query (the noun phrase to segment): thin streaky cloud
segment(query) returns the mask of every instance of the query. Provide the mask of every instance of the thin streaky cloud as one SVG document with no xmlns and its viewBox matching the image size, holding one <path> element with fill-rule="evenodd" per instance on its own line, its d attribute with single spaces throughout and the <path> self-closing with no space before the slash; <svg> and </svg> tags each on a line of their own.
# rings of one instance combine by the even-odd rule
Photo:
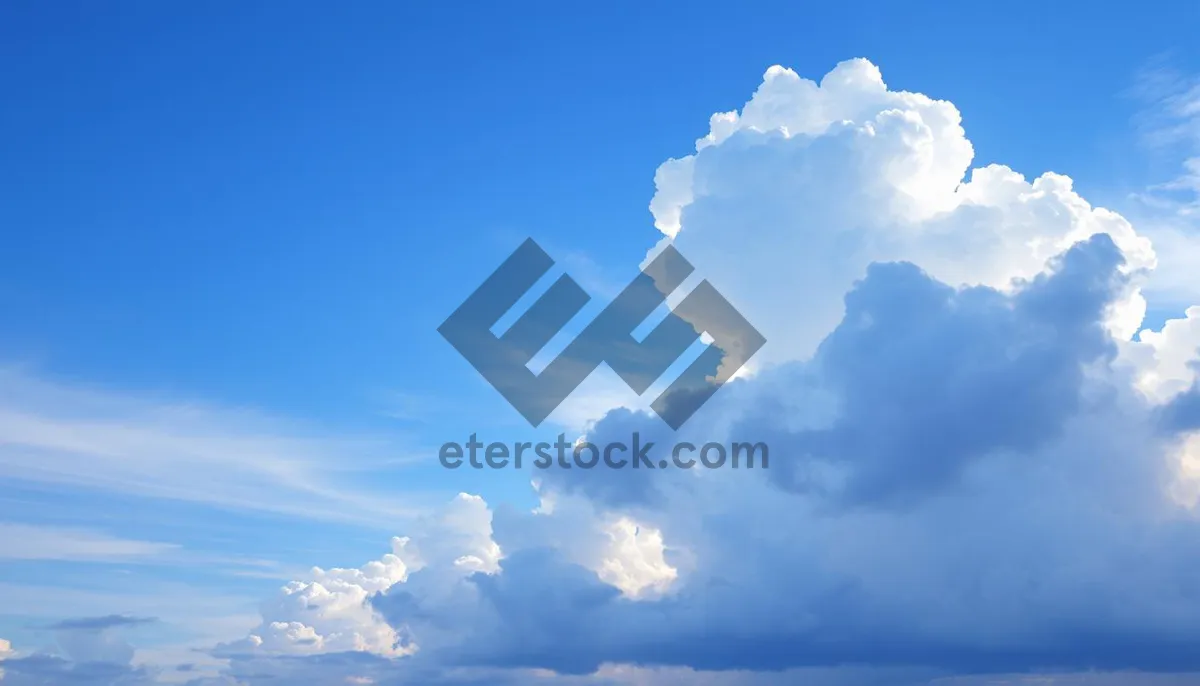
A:
<svg viewBox="0 0 1200 686">
<path fill-rule="evenodd" d="M 300 518 L 376 527 L 421 514 L 420 494 L 406 496 L 403 502 L 371 492 L 355 482 L 355 477 L 383 469 L 386 443 L 379 439 L 318 435 L 297 428 L 295 424 L 253 411 L 146 398 L 54 383 L 12 369 L 0 371 L 0 478 L 35 484 L 80 487 L 108 492 L 197 503 L 225 509 L 254 510 Z"/>
</svg>

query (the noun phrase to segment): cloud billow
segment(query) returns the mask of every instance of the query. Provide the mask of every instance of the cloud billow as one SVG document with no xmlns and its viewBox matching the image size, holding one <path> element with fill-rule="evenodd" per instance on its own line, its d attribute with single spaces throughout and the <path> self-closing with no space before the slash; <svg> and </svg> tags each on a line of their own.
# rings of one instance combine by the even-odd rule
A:
<svg viewBox="0 0 1200 686">
<path fill-rule="evenodd" d="M 498 573 L 469 578 L 479 591 L 478 623 L 445 659 L 474 665 L 547 668 L 563 673 L 592 673 L 605 663 L 678 666 L 704 670 L 768 670 L 849 664 L 929 668 L 953 674 L 1039 670 L 1200 670 L 1200 660 L 1186 647 L 1200 636 L 1191 570 L 1200 559 L 1199 527 L 1185 516 L 1166 526 L 1158 519 L 1172 510 L 1161 501 L 1165 446 L 1156 438 L 1150 406 L 1110 385 L 1114 379 L 1088 380 L 1088 368 L 1109 365 L 1117 351 L 1102 322 L 1107 306 L 1123 286 L 1121 253 L 1107 236 L 1099 235 L 1071 247 L 1048 271 L 1007 294 L 984 287 L 954 290 L 907 264 L 876 265 L 848 297 L 846 319 L 820 346 L 812 364 L 843 400 L 830 428 L 791 434 L 790 455 L 778 453 L 771 480 L 746 478 L 737 504 L 712 499 L 721 489 L 696 488 L 644 504 L 641 513 L 661 527 L 668 542 L 678 530 L 685 546 L 705 553 L 702 565 L 673 594 L 652 602 L 633 601 L 553 549 L 510 546 L 499 524 L 494 535 L 507 554 Z M 793 480 L 810 451 L 814 448 L 843 470 L 841 490 L 796 488 Z M 770 370 L 745 384 L 775 387 Z M 630 499 L 620 495 L 605 501 L 615 508 Z M 739 415 L 755 417 L 754 408 L 738 407 Z"/>
<path fill-rule="evenodd" d="M 829 427 L 785 436 L 774 434 L 776 465 L 771 473 L 784 488 L 824 490 L 825 484 L 806 482 L 804 463 L 810 460 L 824 461 L 843 474 L 845 483 L 832 486 L 838 498 L 852 503 L 898 501 L 918 497 L 952 482 L 966 461 L 1000 450 L 1030 451 L 1059 434 L 1063 423 L 1078 410 L 1085 365 L 1110 360 L 1117 351 L 1103 327 L 1103 313 L 1123 286 L 1121 253 L 1102 233 L 1068 250 L 1053 269 L 1008 295 L 983 286 L 957 290 L 935 281 L 911 264 L 875 264 L 846 298 L 846 318 L 819 347 L 813 364 L 838 399 L 842 415 Z"/>
</svg>

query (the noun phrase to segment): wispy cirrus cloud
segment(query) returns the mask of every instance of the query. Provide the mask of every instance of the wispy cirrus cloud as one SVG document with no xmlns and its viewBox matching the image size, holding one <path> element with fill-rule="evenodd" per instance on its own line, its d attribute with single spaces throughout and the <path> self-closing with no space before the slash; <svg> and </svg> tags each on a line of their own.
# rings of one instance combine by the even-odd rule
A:
<svg viewBox="0 0 1200 686">
<path fill-rule="evenodd" d="M 1153 146 L 1169 150 L 1173 156 L 1180 158 L 1181 171 L 1176 177 L 1151 186 L 1142 198 L 1156 206 L 1172 209 L 1181 216 L 1200 219 L 1200 75 L 1188 74 L 1177 69 L 1161 59 L 1143 69 L 1133 90 L 1134 95 L 1143 101 L 1145 106 L 1138 118 L 1139 127 L 1146 141 Z"/>
<path fill-rule="evenodd" d="M 0 369 L 0 480 L 39 484 L 54 488 L 82 488 L 130 495 L 190 502 L 221 508 L 258 511 L 292 517 L 378 527 L 422 512 L 417 494 L 409 494 L 403 503 L 367 488 L 362 476 L 395 467 L 394 446 L 381 438 L 332 436 L 257 412 L 52 382 L 20 369 Z M 112 542 L 92 541 L 91 546 L 116 545 Z M 76 537 L 75 546 L 85 545 L 85 539 Z"/>
<path fill-rule="evenodd" d="M 1200 293 L 1195 284 L 1194 269 L 1200 258 L 1200 75 L 1189 73 L 1174 66 L 1167 56 L 1160 56 L 1141 69 L 1128 93 L 1142 106 L 1134 120 L 1142 139 L 1170 168 L 1165 176 L 1133 195 L 1136 205 L 1130 209 L 1143 232 L 1152 238 L 1161 258 L 1154 275 L 1147 285 L 1145 292 L 1170 305 L 1191 305 Z"/>
<path fill-rule="evenodd" d="M 179 550 L 179 545 L 121 538 L 81 528 L 67 528 L 16 523 L 0 522 L 0 559 L 19 560 L 88 561 L 128 561 L 155 557 Z"/>
</svg>

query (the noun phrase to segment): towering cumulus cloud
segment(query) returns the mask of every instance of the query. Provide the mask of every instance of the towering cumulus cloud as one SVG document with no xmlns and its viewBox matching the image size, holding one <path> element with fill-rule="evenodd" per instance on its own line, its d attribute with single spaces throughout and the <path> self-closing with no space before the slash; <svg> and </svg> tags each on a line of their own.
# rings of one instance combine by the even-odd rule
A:
<svg viewBox="0 0 1200 686">
<path fill-rule="evenodd" d="M 381 560 L 356 571 L 320 571 L 284 590 L 253 635 L 217 651 L 229 660 L 228 683 L 592 683 L 865 684 L 990 683 L 1014 674 L 1059 672 L 1064 683 L 1152 684 L 1200 670 L 1200 526 L 1193 508 L 1200 486 L 1200 404 L 1193 386 L 1197 313 L 1138 337 L 1145 305 L 1139 291 L 1153 278 L 1154 249 L 1124 218 L 1081 199 L 1067 177 L 1049 172 L 1031 180 L 1001 165 L 970 169 L 973 152 L 953 104 L 889 88 L 874 64 L 852 59 L 815 82 L 774 66 L 741 111 L 715 114 L 693 151 L 658 168 L 651 209 L 656 227 L 763 332 L 768 341 L 750 373 L 730 383 L 674 437 L 652 416 L 617 408 L 591 425 L 594 441 L 624 440 L 633 429 L 671 441 L 764 441 L 772 447 L 768 470 L 549 470 L 538 487 L 543 504 L 534 513 L 498 509 L 465 495 Z"/>
<path fill-rule="evenodd" d="M 778 66 L 767 70 L 763 83 L 742 111 L 713 115 L 709 134 L 697 142 L 695 154 L 663 163 L 656 175 L 657 192 L 650 206 L 658 228 L 763 331 L 770 343 L 759 360 L 805 359 L 842 317 L 842 298 L 871 261 L 910 260 L 949 285 L 976 284 L 1008 289 L 1013 278 L 1029 278 L 1041 271 L 1049 258 L 1095 233 L 1107 233 L 1125 254 L 1130 271 L 1154 267 L 1152 246 L 1117 214 L 1093 207 L 1073 192 L 1071 179 L 1050 172 L 1030 182 L 1012 170 L 997 165 L 971 170 L 972 149 L 953 104 L 917 94 L 888 90 L 877 67 L 863 59 L 841 63 L 817 84 Z M 1140 320 L 1140 300 L 1133 295 L 1114 321 L 1121 333 L 1130 336 Z"/>
</svg>

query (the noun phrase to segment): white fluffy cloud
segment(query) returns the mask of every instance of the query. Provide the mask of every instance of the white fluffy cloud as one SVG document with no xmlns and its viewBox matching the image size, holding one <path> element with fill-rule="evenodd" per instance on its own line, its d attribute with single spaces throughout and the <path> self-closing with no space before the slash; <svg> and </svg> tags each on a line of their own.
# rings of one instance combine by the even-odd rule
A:
<svg viewBox="0 0 1200 686">
<path fill-rule="evenodd" d="M 226 647 L 222 652 L 247 651 L 275 654 L 311 654 L 346 651 L 363 651 L 392 656 L 405 655 L 405 645 L 394 629 L 376 617 L 366 602 L 371 595 L 385 590 L 406 577 L 407 567 L 395 553 L 357 569 L 313 569 L 311 580 L 291 582 L 282 589 L 278 598 L 264 609 L 264 617 L 268 618 L 246 641 Z"/>
<path fill-rule="evenodd" d="M 1200 305 L 1187 308 L 1184 318 L 1168 320 L 1160 331 L 1146 330 L 1141 332 L 1137 342 L 1125 347 L 1126 355 L 1134 363 L 1137 387 L 1156 402 L 1166 402 L 1188 390 L 1196 380 L 1197 353 L 1200 349 Z"/>
<path fill-rule="evenodd" d="M 392 538 L 392 552 L 357 569 L 313 569 L 308 579 L 289 583 L 281 589 L 277 597 L 263 606 L 263 623 L 245 639 L 218 647 L 217 654 L 237 657 L 252 656 L 314 655 L 342 652 L 364 652 L 385 657 L 397 657 L 412 654 L 418 648 L 402 630 L 397 630 L 382 619 L 369 602 L 372 597 L 408 580 L 411 573 L 428 568 L 436 569 L 440 579 L 495 571 L 499 557 L 499 549 L 491 538 L 491 515 L 481 498 L 462 494 L 432 521 L 423 522 L 420 536 Z"/>
<path fill-rule="evenodd" d="M 980 284 L 1006 289 L 1014 278 L 1029 278 L 1044 269 L 1047 260 L 1073 243 L 1098 232 L 1108 233 L 1125 253 L 1129 270 L 1148 269 L 1156 263 L 1153 248 L 1119 214 L 1091 206 L 1073 190 L 1070 178 L 1050 172 L 1030 181 L 1011 169 L 997 165 L 971 170 L 972 149 L 954 104 L 920 94 L 888 90 L 876 65 L 861 59 L 843 62 L 817 83 L 781 67 L 772 67 L 743 111 L 714 115 L 694 154 L 662 164 L 656 175 L 657 192 L 650 206 L 658 229 L 767 336 L 768 343 L 755 361 L 761 363 L 806 358 L 842 318 L 842 298 L 871 261 L 910 260 L 949 285 Z M 1118 327 L 1125 336 L 1132 335 L 1142 313 L 1133 293 Z"/>
</svg>

